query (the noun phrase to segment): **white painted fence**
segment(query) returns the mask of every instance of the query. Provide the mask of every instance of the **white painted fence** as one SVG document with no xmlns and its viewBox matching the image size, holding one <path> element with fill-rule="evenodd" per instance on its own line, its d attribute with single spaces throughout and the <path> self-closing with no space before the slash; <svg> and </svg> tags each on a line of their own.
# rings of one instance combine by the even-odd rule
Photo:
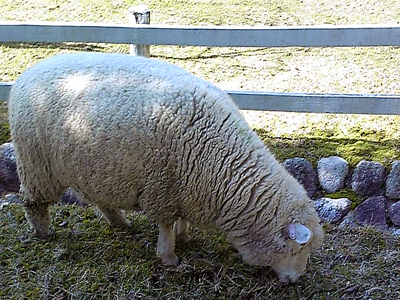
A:
<svg viewBox="0 0 400 300">
<path fill-rule="evenodd" d="M 9 42 L 39 42 L 50 43 L 73 42 L 114 43 L 148 45 L 181 45 L 227 47 L 342 47 L 365 46 L 400 46 L 400 25 L 386 26 L 321 26 L 299 27 L 241 27 L 209 26 L 205 27 L 193 26 L 137 25 L 119 25 L 76 23 L 50 23 L 0 22 L 0 43 Z M 349 95 L 311 94 L 229 91 L 228 92 L 241 109 L 279 111 L 373 114 L 400 114 L 400 95 Z M 0 83 L 0 100 L 6 100 L 12 83 Z"/>
</svg>

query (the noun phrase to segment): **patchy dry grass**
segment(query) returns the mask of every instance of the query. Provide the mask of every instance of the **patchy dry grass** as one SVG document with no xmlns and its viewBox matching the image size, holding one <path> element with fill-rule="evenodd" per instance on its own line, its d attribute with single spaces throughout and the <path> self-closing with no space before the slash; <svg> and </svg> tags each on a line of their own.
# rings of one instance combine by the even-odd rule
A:
<svg viewBox="0 0 400 300">
<path fill-rule="evenodd" d="M 100 215 L 90 207 L 58 206 L 53 207 L 53 236 L 47 240 L 32 238 L 21 207 L 17 205 L 8 205 L 0 213 L 0 298 L 9 299 L 235 299 L 398 299 L 400 295 L 398 285 L 400 270 L 397 266 L 400 259 L 400 239 L 380 233 L 372 229 L 349 229 L 343 230 L 327 227 L 327 238 L 323 246 L 311 256 L 307 272 L 296 285 L 284 285 L 278 281 L 269 267 L 251 267 L 244 264 L 235 250 L 219 231 L 207 232 L 193 229 L 192 240 L 186 245 L 178 245 L 177 251 L 182 263 L 177 267 L 163 267 L 156 258 L 157 226 L 141 214 L 127 214 L 134 226 L 130 229 L 111 229 Z"/>
</svg>

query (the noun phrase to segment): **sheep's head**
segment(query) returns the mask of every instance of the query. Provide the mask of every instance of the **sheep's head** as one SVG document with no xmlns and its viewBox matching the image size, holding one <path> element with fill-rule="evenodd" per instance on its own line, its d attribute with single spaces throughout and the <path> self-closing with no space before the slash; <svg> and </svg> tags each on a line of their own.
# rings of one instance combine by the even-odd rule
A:
<svg viewBox="0 0 400 300">
<path fill-rule="evenodd" d="M 280 280 L 285 283 L 292 283 L 296 282 L 305 270 L 309 254 L 313 250 L 321 244 L 323 235 L 322 231 L 322 227 L 318 224 L 313 228 L 314 232 L 310 229 L 300 223 L 296 222 L 287 225 L 283 228 L 281 233 L 271 237 L 270 234 L 263 235 L 260 231 L 258 237 L 254 239 L 237 239 L 233 241 L 240 254 L 245 262 L 251 265 L 260 265 L 271 266 Z M 246 237 L 254 236 L 253 238 L 257 235 L 252 233 Z"/>
<path fill-rule="evenodd" d="M 277 274 L 279 279 L 283 282 L 287 283 L 291 282 L 292 283 L 296 282 L 304 271 L 305 271 L 309 253 L 310 253 L 311 249 L 311 242 L 313 238 L 313 234 L 308 228 L 303 225 L 299 223 L 292 223 L 287 225 L 284 231 L 284 235 L 287 240 L 287 242 L 291 244 L 290 250 L 287 255 L 282 258 L 278 261 L 272 264 L 271 266 Z"/>
<path fill-rule="evenodd" d="M 320 220 L 314 206 L 314 202 L 309 198 L 303 186 L 282 167 L 275 165 L 275 167 L 264 181 L 255 186 L 252 186 L 251 193 L 246 197 L 241 196 L 237 203 L 245 203 L 244 210 L 241 204 L 231 210 L 238 214 L 233 218 L 231 213 L 230 218 L 234 223 L 225 221 L 226 228 L 222 227 L 225 231 L 229 240 L 234 244 L 245 262 L 251 265 L 266 266 L 272 267 L 282 282 L 296 282 L 305 270 L 309 254 L 322 244 L 324 234 Z"/>
</svg>

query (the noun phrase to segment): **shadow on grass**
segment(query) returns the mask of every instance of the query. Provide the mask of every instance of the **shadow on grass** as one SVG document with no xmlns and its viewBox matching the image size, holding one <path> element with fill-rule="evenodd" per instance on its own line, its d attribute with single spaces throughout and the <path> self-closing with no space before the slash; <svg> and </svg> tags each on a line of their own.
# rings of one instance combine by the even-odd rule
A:
<svg viewBox="0 0 400 300">
<path fill-rule="evenodd" d="M 0 46 L 4 46 L 9 48 L 18 49 L 46 49 L 65 50 L 82 51 L 86 51 L 90 52 L 93 51 L 100 52 L 104 52 L 107 47 L 101 44 L 93 43 L 59 43 L 33 43 L 13 42 L 8 43 L 0 43 Z"/>
<path fill-rule="evenodd" d="M 261 52 L 265 52 L 267 48 L 235 48 L 228 52 L 218 53 L 212 54 L 214 53 L 209 53 L 211 48 L 212 47 L 205 47 L 201 52 L 190 56 L 178 57 L 171 55 L 160 54 L 154 55 L 155 58 L 162 59 L 186 60 L 191 60 L 208 59 L 225 57 L 229 57 L 248 56 L 257 55 Z"/>
</svg>

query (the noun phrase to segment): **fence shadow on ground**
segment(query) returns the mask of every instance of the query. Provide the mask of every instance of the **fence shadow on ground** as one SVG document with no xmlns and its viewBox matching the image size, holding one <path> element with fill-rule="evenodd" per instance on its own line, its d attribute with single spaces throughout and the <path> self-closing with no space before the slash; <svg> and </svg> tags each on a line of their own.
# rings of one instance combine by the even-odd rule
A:
<svg viewBox="0 0 400 300">
<path fill-rule="evenodd" d="M 86 51 L 95 52 L 93 51 L 101 52 L 108 48 L 105 45 L 93 43 L 55 43 L 33 43 L 13 42 L 7 43 L 0 43 L 0 46 L 4 46 L 9 48 L 18 49 L 48 49 L 63 50 L 82 51 Z"/>
<path fill-rule="evenodd" d="M 158 54 L 153 55 L 155 58 L 162 59 L 188 60 L 209 59 L 224 57 L 231 57 L 246 56 L 259 55 L 260 52 L 265 52 L 268 48 L 229 48 L 229 52 L 221 53 L 209 53 L 211 47 L 205 47 L 205 49 L 194 55 L 183 56 L 179 57 L 174 55 Z"/>
</svg>

